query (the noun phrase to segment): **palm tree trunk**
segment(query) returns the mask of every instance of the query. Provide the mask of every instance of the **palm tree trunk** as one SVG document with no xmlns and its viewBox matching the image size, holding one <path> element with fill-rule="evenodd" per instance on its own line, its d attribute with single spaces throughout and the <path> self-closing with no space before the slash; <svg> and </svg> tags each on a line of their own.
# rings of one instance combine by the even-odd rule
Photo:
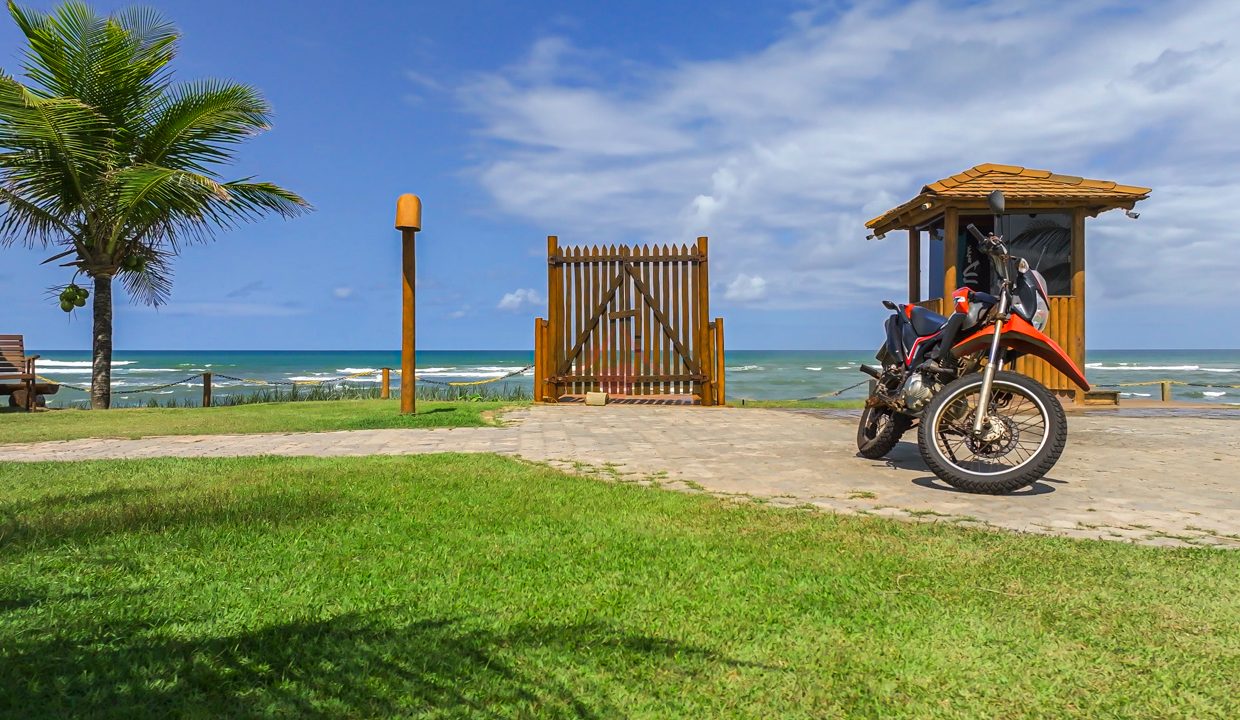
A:
<svg viewBox="0 0 1240 720">
<path fill-rule="evenodd" d="M 108 276 L 93 276 L 93 332 L 91 404 L 92 409 L 106 409 L 110 408 L 111 392 L 111 370 L 113 330 L 113 314 L 111 284 L 112 278 Z"/>
</svg>

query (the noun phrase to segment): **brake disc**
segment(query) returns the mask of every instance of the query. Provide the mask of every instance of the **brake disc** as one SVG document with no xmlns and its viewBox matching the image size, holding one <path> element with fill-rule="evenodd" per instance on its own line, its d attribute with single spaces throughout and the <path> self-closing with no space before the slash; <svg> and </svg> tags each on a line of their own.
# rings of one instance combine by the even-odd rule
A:
<svg viewBox="0 0 1240 720">
<path fill-rule="evenodd" d="M 980 458 L 994 459 L 1005 456 L 1015 448 L 1019 441 L 1019 431 L 1013 421 L 1005 416 L 992 412 L 988 414 L 988 419 L 991 424 L 990 430 L 998 430 L 998 436 L 992 439 L 976 438 L 970 433 L 965 444 L 973 454 Z"/>
</svg>

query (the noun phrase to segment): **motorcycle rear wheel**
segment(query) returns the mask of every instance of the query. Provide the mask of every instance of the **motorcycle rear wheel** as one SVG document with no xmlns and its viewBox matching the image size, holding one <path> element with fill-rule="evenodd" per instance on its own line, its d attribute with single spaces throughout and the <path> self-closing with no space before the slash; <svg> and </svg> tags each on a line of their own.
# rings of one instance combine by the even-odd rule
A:
<svg viewBox="0 0 1240 720">
<path fill-rule="evenodd" d="M 903 435 L 911 426 L 913 420 L 909 416 L 894 412 L 889 408 L 878 406 L 869 406 L 864 409 L 859 424 L 857 436 L 858 454 L 867 459 L 877 459 L 886 456 L 895 446 Z"/>
<path fill-rule="evenodd" d="M 938 478 L 952 486 L 971 493 L 1005 494 L 1032 484 L 1049 472 L 1063 452 L 1067 437 L 1066 415 L 1057 399 L 1040 383 L 1024 375 L 1002 371 L 995 374 L 988 417 L 992 419 L 985 438 L 975 438 L 972 432 L 982 381 L 982 374 L 967 375 L 945 385 L 924 409 L 918 439 L 922 458 Z"/>
</svg>

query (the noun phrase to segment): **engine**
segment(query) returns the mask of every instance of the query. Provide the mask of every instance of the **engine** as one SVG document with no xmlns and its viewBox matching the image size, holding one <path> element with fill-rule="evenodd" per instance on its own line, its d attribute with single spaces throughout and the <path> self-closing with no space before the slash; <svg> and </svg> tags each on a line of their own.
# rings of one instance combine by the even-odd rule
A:
<svg viewBox="0 0 1240 720">
<path fill-rule="evenodd" d="M 934 389 L 919 372 L 913 372 L 908 375 L 899 391 L 899 396 L 907 410 L 914 413 L 919 412 L 925 407 L 934 394 Z"/>
</svg>

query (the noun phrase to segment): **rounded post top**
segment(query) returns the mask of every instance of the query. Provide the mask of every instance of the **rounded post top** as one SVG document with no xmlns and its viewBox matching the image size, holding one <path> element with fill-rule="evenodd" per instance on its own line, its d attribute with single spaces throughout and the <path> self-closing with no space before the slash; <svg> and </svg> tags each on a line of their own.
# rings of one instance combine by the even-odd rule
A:
<svg viewBox="0 0 1240 720">
<path fill-rule="evenodd" d="M 403 194 L 398 198 L 395 225 L 395 229 L 420 231 L 422 220 L 422 204 L 420 198 L 413 194 Z"/>
</svg>

